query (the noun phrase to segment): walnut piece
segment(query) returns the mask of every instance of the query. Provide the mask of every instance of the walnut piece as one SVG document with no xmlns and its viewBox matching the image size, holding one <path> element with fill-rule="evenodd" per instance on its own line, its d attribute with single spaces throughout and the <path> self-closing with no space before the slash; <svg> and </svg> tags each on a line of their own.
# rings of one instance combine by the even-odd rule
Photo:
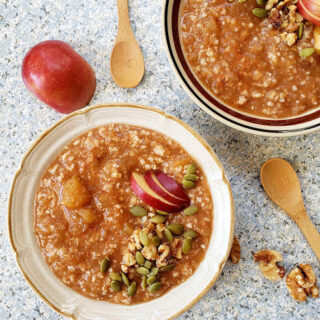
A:
<svg viewBox="0 0 320 320">
<path fill-rule="evenodd" d="M 313 270 L 310 264 L 300 264 L 299 266 L 290 271 L 286 278 L 286 282 L 287 288 L 292 298 L 298 301 L 306 301 L 307 296 L 312 295 L 312 297 L 317 298 L 319 297 L 319 289 L 316 285 L 317 280 Z"/>
<path fill-rule="evenodd" d="M 255 261 L 259 263 L 259 267 L 263 274 L 266 278 L 272 281 L 275 281 L 280 279 L 284 277 L 285 273 L 285 271 L 284 267 L 278 265 L 278 262 L 284 261 L 282 255 L 278 252 L 274 250 L 270 250 L 264 249 L 266 250 L 261 250 L 255 253 L 253 257 Z"/>
<path fill-rule="evenodd" d="M 148 246 L 146 246 L 142 249 L 141 254 L 148 260 L 157 260 L 158 258 L 158 256 L 157 247 L 151 244 Z"/>
<path fill-rule="evenodd" d="M 241 254 L 241 248 L 238 240 L 236 236 L 234 236 L 232 245 L 230 253 L 229 258 L 233 264 L 238 264 L 240 260 Z"/>
<path fill-rule="evenodd" d="M 317 280 L 316 276 L 311 265 L 309 264 L 300 264 L 299 266 L 302 271 L 304 275 L 303 279 L 298 281 L 298 283 L 301 287 L 306 288 L 311 288 L 316 284 Z"/>
<path fill-rule="evenodd" d="M 175 238 L 170 246 L 171 248 L 171 250 L 172 256 L 178 259 L 182 259 L 182 248 L 183 240 L 179 238 Z"/>
<path fill-rule="evenodd" d="M 166 226 L 163 224 L 157 224 L 156 227 L 156 233 L 159 238 L 162 239 L 164 238 L 163 233 L 164 229 L 165 231 Z"/>
<path fill-rule="evenodd" d="M 160 254 L 159 258 L 157 259 L 156 263 L 159 268 L 167 265 L 168 264 L 167 257 L 168 257 L 170 252 L 170 248 L 169 246 L 165 244 L 161 244 L 158 249 L 158 251 Z"/>
</svg>

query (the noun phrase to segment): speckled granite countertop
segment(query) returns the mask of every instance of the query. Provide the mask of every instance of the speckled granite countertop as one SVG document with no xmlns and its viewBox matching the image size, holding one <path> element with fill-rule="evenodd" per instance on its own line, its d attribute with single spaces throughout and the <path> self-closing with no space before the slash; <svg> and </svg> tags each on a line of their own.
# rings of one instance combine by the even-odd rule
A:
<svg viewBox="0 0 320 320">
<path fill-rule="evenodd" d="M 144 54 L 147 72 L 139 88 L 127 90 L 118 88 L 112 81 L 108 67 L 110 54 L 116 33 L 116 0 L 87 0 L 79 1 L 47 0 L 0 0 L 0 152 L 1 156 L 0 169 L 0 319 L 63 319 L 42 302 L 27 284 L 17 268 L 8 240 L 6 209 L 9 190 L 13 176 L 24 153 L 35 139 L 49 126 L 63 116 L 39 102 L 24 88 L 20 74 L 21 63 L 24 55 L 31 46 L 45 39 L 60 39 L 68 42 L 91 63 L 97 75 L 97 91 L 91 103 L 130 101 L 158 107 L 180 118 L 199 132 L 212 146 L 226 169 L 234 195 L 237 220 L 235 231 L 242 246 L 242 261 L 235 266 L 228 263 L 214 286 L 205 297 L 186 313 L 180 316 L 178 320 L 189 319 L 319 319 L 320 299 L 310 299 L 304 304 L 291 300 L 283 280 L 274 284 L 263 278 L 252 260 L 252 252 L 262 248 L 273 248 L 283 253 L 287 269 L 299 262 L 311 263 L 320 279 L 320 264 L 293 222 L 268 199 L 260 184 L 258 174 L 261 164 L 270 157 L 283 157 L 291 162 L 300 177 L 306 206 L 312 220 L 320 231 L 320 199 L 319 195 L 320 177 L 320 132 L 298 137 L 284 139 L 266 138 L 250 135 L 231 129 L 211 118 L 191 101 L 178 82 L 170 68 L 162 43 L 161 28 L 161 0 L 130 0 L 131 13 L 133 29 Z"/>
</svg>

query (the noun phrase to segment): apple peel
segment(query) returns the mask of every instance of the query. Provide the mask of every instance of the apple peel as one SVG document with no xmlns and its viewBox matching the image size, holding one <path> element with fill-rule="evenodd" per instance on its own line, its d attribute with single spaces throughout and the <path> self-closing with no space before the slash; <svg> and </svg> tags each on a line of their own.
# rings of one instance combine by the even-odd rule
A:
<svg viewBox="0 0 320 320">
<path fill-rule="evenodd" d="M 155 176 L 162 186 L 172 194 L 176 195 L 175 196 L 185 200 L 186 201 L 190 201 L 189 198 L 185 192 L 183 187 L 180 185 L 173 179 L 167 175 L 161 172 L 157 172 L 156 171 Z"/>
<path fill-rule="evenodd" d="M 320 1 L 318 0 L 299 0 L 297 5 L 299 13 L 307 20 L 314 24 L 315 25 L 320 26 Z"/>
<path fill-rule="evenodd" d="M 145 180 L 151 189 L 157 193 L 157 194 L 173 204 L 181 206 L 186 206 L 186 207 L 190 204 L 190 200 L 188 196 L 181 198 L 174 194 L 168 191 L 159 181 L 156 177 L 155 173 L 148 171 L 144 176 Z"/>
<path fill-rule="evenodd" d="M 160 196 L 155 192 L 151 189 L 145 180 L 144 176 L 136 172 L 131 173 L 131 186 L 134 193 L 146 204 L 158 210 L 164 211 L 170 213 L 178 212 L 185 208 L 185 206 L 179 206 L 172 203 Z"/>
</svg>

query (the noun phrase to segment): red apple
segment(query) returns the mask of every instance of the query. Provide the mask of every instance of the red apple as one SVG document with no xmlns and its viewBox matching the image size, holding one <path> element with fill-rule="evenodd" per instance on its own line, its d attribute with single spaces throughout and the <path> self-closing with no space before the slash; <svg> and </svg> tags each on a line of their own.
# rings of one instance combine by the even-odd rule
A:
<svg viewBox="0 0 320 320">
<path fill-rule="evenodd" d="M 167 175 L 161 172 L 157 172 L 156 171 L 155 176 L 162 186 L 172 194 L 177 197 L 186 201 L 188 201 L 190 202 L 189 198 L 185 192 L 182 186 L 180 185 L 173 179 Z"/>
<path fill-rule="evenodd" d="M 135 172 L 133 172 L 131 176 L 131 186 L 135 194 L 146 204 L 158 210 L 164 211 L 170 213 L 176 212 L 180 211 L 186 207 L 184 206 L 178 206 L 168 201 L 153 191 L 148 185 L 145 180 L 144 176 Z"/>
<path fill-rule="evenodd" d="M 54 40 L 49 40 L 40 43 L 31 48 L 24 58 L 22 66 L 22 75 L 24 83 L 28 89 L 38 97 L 43 102 L 62 113 L 69 113 L 87 105 L 91 99 L 95 91 L 96 85 L 96 80 L 94 71 L 84 58 L 79 55 L 70 45 L 62 41 Z"/>
<path fill-rule="evenodd" d="M 190 201 L 187 195 L 186 196 L 188 200 L 180 198 L 176 196 L 171 193 L 166 189 L 161 184 L 156 177 L 154 173 L 150 172 L 146 172 L 144 176 L 145 180 L 151 189 L 154 191 L 160 196 L 172 203 L 176 205 L 182 206 L 186 206 L 187 207 L 190 203 Z"/>
<path fill-rule="evenodd" d="M 320 1 L 318 0 L 299 0 L 298 3 L 298 9 L 300 14 L 307 20 L 311 22 L 316 25 L 320 26 Z"/>
</svg>

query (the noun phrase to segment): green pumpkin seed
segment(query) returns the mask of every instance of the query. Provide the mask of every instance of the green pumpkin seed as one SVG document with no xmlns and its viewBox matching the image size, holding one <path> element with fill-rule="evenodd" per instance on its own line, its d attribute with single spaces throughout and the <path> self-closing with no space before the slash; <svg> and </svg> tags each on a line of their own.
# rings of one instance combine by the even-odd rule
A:
<svg viewBox="0 0 320 320">
<path fill-rule="evenodd" d="M 165 222 L 166 218 L 165 216 L 161 215 L 156 215 L 152 217 L 151 220 L 153 223 L 160 224 Z"/>
<path fill-rule="evenodd" d="M 164 235 L 165 235 L 169 243 L 172 243 L 173 241 L 173 236 L 170 230 L 166 228 L 164 231 Z"/>
<path fill-rule="evenodd" d="M 128 295 L 130 296 L 134 296 L 136 292 L 137 287 L 136 282 L 133 281 L 128 287 Z"/>
<path fill-rule="evenodd" d="M 248 1 L 246 0 L 238 0 L 239 3 L 242 3 Z"/>
<path fill-rule="evenodd" d="M 106 273 L 110 267 L 111 263 L 111 261 L 107 258 L 105 258 L 101 261 L 100 268 L 101 273 Z"/>
<path fill-rule="evenodd" d="M 182 246 L 182 250 L 184 254 L 188 254 L 191 250 L 192 249 L 193 239 L 188 237 L 184 239 L 183 242 Z"/>
<path fill-rule="evenodd" d="M 152 284 L 149 286 L 149 292 L 152 293 L 153 293 L 157 292 L 160 288 L 161 287 L 161 283 L 160 282 L 156 282 Z"/>
<path fill-rule="evenodd" d="M 266 9 L 262 8 L 256 8 L 252 10 L 253 14 L 259 18 L 264 18 L 268 17 L 268 11 Z"/>
<path fill-rule="evenodd" d="M 149 278 L 148 276 L 147 283 L 148 285 L 149 283 L 149 285 L 157 281 L 157 277 L 155 276 L 150 276 Z"/>
<path fill-rule="evenodd" d="M 112 280 L 122 282 L 122 278 L 120 274 L 118 273 L 110 273 L 110 277 Z"/>
<path fill-rule="evenodd" d="M 145 290 L 147 287 L 147 277 L 148 276 L 144 275 L 143 274 L 142 279 L 141 285 L 143 290 Z"/>
<path fill-rule="evenodd" d="M 144 257 L 141 253 L 142 252 L 137 251 L 136 254 L 135 259 L 136 257 L 136 261 L 139 265 L 143 266 L 145 262 L 145 258 Z"/>
<path fill-rule="evenodd" d="M 198 208 L 194 206 L 189 206 L 191 207 L 186 208 L 183 212 L 185 216 L 192 216 L 198 212 Z"/>
<path fill-rule="evenodd" d="M 152 266 L 152 262 L 148 260 L 146 261 L 145 262 L 144 266 L 148 269 L 150 270 Z"/>
<path fill-rule="evenodd" d="M 186 173 L 189 174 L 195 174 L 197 170 L 197 166 L 195 164 L 192 164 L 188 165 Z"/>
<path fill-rule="evenodd" d="M 148 246 L 149 245 L 149 241 L 147 233 L 143 230 L 141 230 L 139 234 L 139 238 L 141 243 L 145 246 Z"/>
<path fill-rule="evenodd" d="M 184 233 L 184 226 L 180 224 L 171 224 L 167 226 L 167 230 L 168 229 L 175 235 L 180 235 Z"/>
<path fill-rule="evenodd" d="M 114 291 L 119 292 L 121 289 L 121 283 L 118 281 L 115 280 L 111 282 L 111 289 Z"/>
<path fill-rule="evenodd" d="M 265 7 L 265 6 L 267 2 L 266 0 L 256 0 L 257 4 L 261 6 Z"/>
<path fill-rule="evenodd" d="M 301 40 L 303 36 L 304 28 L 304 24 L 302 23 L 300 23 L 298 31 L 298 39 Z"/>
<path fill-rule="evenodd" d="M 136 269 L 137 272 L 142 275 L 147 275 L 151 272 L 145 267 L 140 267 Z"/>
<path fill-rule="evenodd" d="M 189 189 L 193 188 L 195 185 L 195 183 L 193 181 L 183 180 L 183 184 L 182 182 L 184 188 Z"/>
<path fill-rule="evenodd" d="M 137 217 L 142 217 L 147 215 L 147 210 L 144 208 L 139 206 L 135 206 L 131 208 L 130 209 L 131 214 Z"/>
<path fill-rule="evenodd" d="M 161 239 L 159 237 L 155 236 L 152 238 L 152 242 L 154 246 L 158 247 L 161 243 Z"/>
<path fill-rule="evenodd" d="M 163 272 L 172 270 L 175 266 L 175 264 L 170 264 L 166 266 L 160 268 L 160 272 Z"/>
<path fill-rule="evenodd" d="M 159 272 L 159 268 L 157 267 L 153 267 L 151 270 L 151 271 L 148 276 L 150 277 L 153 276 L 157 276 Z"/>
<path fill-rule="evenodd" d="M 157 210 L 156 211 L 157 213 L 161 215 L 166 216 L 168 215 L 168 213 L 163 211 Z"/>
<path fill-rule="evenodd" d="M 192 230 L 189 230 L 187 231 L 183 234 L 184 238 L 189 238 L 187 237 L 194 239 L 198 237 L 198 236 L 197 232 L 196 232 Z"/>
<path fill-rule="evenodd" d="M 302 58 L 306 58 L 313 55 L 315 51 L 315 49 L 313 48 L 305 48 L 301 50 L 300 53 L 299 53 Z"/>
<path fill-rule="evenodd" d="M 129 280 L 124 272 L 121 272 L 121 275 L 123 283 L 127 286 L 131 285 L 130 284 Z"/>
<path fill-rule="evenodd" d="M 186 174 L 183 179 L 189 181 L 193 181 L 193 182 L 197 180 L 198 176 L 197 178 L 197 175 L 193 174 Z"/>
</svg>

